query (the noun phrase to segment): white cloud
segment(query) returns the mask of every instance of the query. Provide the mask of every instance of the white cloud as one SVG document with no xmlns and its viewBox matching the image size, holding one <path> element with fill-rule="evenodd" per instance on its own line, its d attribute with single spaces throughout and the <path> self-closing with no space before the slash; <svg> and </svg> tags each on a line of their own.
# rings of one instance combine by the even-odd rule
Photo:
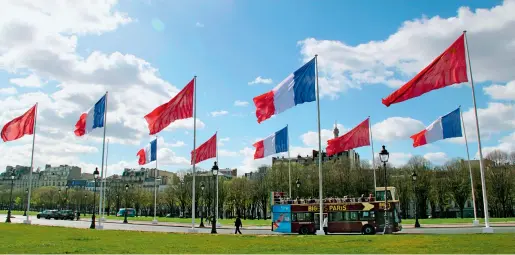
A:
<svg viewBox="0 0 515 255">
<path fill-rule="evenodd" d="M 502 100 L 515 100 L 515 80 L 509 82 L 505 85 L 492 85 L 483 88 L 485 94 L 490 95 L 493 99 Z"/>
<path fill-rule="evenodd" d="M 218 141 L 218 145 L 220 146 L 224 146 L 226 142 L 230 141 L 230 138 L 228 137 L 224 137 L 226 138 L 220 138 Z"/>
<path fill-rule="evenodd" d="M 372 127 L 372 131 L 373 139 L 376 140 L 387 142 L 398 140 L 409 139 L 410 136 L 417 133 L 425 128 L 424 124 L 421 121 L 410 118 L 404 117 L 391 117 L 375 124 Z"/>
<path fill-rule="evenodd" d="M 484 147 L 482 149 L 483 155 L 484 157 L 494 150 L 500 150 L 508 153 L 513 152 L 515 152 L 515 132 L 501 138 L 498 142 L 499 142 L 496 146 L 492 146 Z M 476 153 L 475 158 L 479 158 L 479 153 Z"/>
<path fill-rule="evenodd" d="M 272 79 L 268 78 L 263 78 L 260 76 L 256 77 L 253 81 L 249 82 L 248 81 L 248 85 L 261 84 L 272 84 Z"/>
<path fill-rule="evenodd" d="M 312 131 L 308 131 L 308 132 L 301 135 L 300 138 L 304 144 L 304 145 L 309 146 L 314 148 L 318 148 L 318 132 Z M 326 129 L 322 129 L 321 132 L 322 147 L 325 148 L 329 139 L 333 139 L 334 137 L 333 130 Z M 339 136 L 343 135 L 344 133 L 348 132 L 348 128 L 347 130 L 343 125 L 339 124 L 337 126 L 339 130 Z"/>
<path fill-rule="evenodd" d="M 225 110 L 222 110 L 218 111 L 214 111 L 209 114 L 213 117 L 217 117 L 227 115 L 229 112 Z"/>
<path fill-rule="evenodd" d="M 446 153 L 442 152 L 432 152 L 430 153 L 426 153 L 423 157 L 429 161 L 433 164 L 438 165 L 442 165 L 448 161 L 449 159 Z"/>
<path fill-rule="evenodd" d="M 24 78 L 13 78 L 8 81 L 21 87 L 41 87 L 41 86 L 46 83 L 42 81 L 41 80 L 38 76 L 34 74 L 30 74 L 30 75 Z"/>
<path fill-rule="evenodd" d="M 411 153 L 393 152 L 389 154 L 390 155 L 388 163 L 392 164 L 394 166 L 399 167 L 405 165 L 408 161 L 413 155 Z"/>
<path fill-rule="evenodd" d="M 319 59 L 321 95 L 337 98 L 338 94 L 350 88 L 358 88 L 366 84 L 385 84 L 392 87 L 397 87 L 403 82 L 398 79 L 407 81 L 439 55 L 467 29 L 472 29 L 467 35 L 475 80 L 479 82 L 491 80 L 504 82 L 515 79 L 515 74 L 512 67 L 512 57 L 515 53 L 515 16 L 511 14 L 515 11 L 515 1 L 507 0 L 501 4 L 490 9 L 477 9 L 473 12 L 467 7 L 459 8 L 456 16 L 445 18 L 435 16 L 430 18 L 424 17 L 404 22 L 397 31 L 384 40 L 368 42 L 353 46 L 340 41 L 332 40 L 321 40 L 314 38 L 307 38 L 299 42 L 304 60 L 308 60 L 318 53 Z"/>
<path fill-rule="evenodd" d="M 245 101 L 236 100 L 234 103 L 235 106 L 238 106 L 243 107 L 248 106 L 249 102 Z"/>
<path fill-rule="evenodd" d="M 0 88 L 0 95 L 13 95 L 17 93 L 17 89 L 13 87 L 9 87 L 7 88 Z"/>
<path fill-rule="evenodd" d="M 222 149 L 218 150 L 218 152 L 219 156 L 230 157 L 236 157 L 240 155 L 240 153 L 239 152 L 224 150 L 225 149 Z"/>
<path fill-rule="evenodd" d="M 205 25 L 203 24 L 204 23 L 196 22 L 195 26 L 200 28 L 204 28 Z"/>
</svg>

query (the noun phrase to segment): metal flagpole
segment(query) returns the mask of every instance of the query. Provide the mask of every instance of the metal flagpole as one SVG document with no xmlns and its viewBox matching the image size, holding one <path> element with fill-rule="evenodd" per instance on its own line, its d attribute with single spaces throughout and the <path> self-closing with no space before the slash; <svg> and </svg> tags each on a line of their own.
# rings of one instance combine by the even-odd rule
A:
<svg viewBox="0 0 515 255">
<path fill-rule="evenodd" d="M 218 220 L 219 210 L 219 171 L 216 177 L 216 208 L 215 213 L 216 223 L 217 227 L 221 226 Z M 216 145 L 217 145 L 216 150 L 216 161 L 220 166 L 219 162 L 218 153 L 218 137 L 217 133 L 218 131 L 217 129 L 216 136 L 216 140 L 217 138 Z"/>
<path fill-rule="evenodd" d="M 288 134 L 287 140 L 288 150 L 288 162 L 289 186 L 289 197 L 295 199 L 292 195 L 292 190 L 291 169 L 291 162 L 290 153 L 289 134 L 288 125 L 286 126 Z"/>
<path fill-rule="evenodd" d="M 373 140 L 372 129 L 370 121 L 370 116 L 368 116 L 369 120 L 369 124 L 370 140 L 371 145 L 372 159 L 373 176 L 374 180 L 374 196 L 376 196 L 376 189 L 377 185 L 376 180 L 376 172 L 374 156 L 375 155 L 374 150 Z"/>
<path fill-rule="evenodd" d="M 108 161 L 108 157 L 109 143 L 109 139 L 107 139 L 106 151 L 105 162 L 105 177 L 103 183 L 104 181 L 104 189 L 106 189 L 106 179 L 108 175 L 107 174 L 108 166 L 107 168 Z M 102 207 L 102 211 L 101 220 L 104 221 L 105 221 L 105 206 Z M 104 192 L 103 195 L 103 205 L 105 205 L 106 198 L 106 192 Z"/>
<path fill-rule="evenodd" d="M 464 33 L 465 45 L 466 48 L 470 75 L 473 101 L 474 110 L 477 136 L 478 140 L 478 146 L 480 169 L 482 188 L 482 192 L 484 208 L 485 226 L 483 229 L 483 233 L 492 233 L 495 231 L 490 227 L 489 220 L 488 202 L 487 195 L 485 178 L 484 169 L 482 149 L 480 134 L 479 123 L 478 119 L 475 92 L 473 79 L 469 52 L 467 36 L 466 35 L 466 30 L 462 33 Z"/>
<path fill-rule="evenodd" d="M 104 116 L 104 128 L 103 143 L 102 156 L 101 175 L 100 180 L 101 178 L 101 183 L 99 207 L 99 215 L 102 215 L 103 200 L 103 196 L 105 187 L 103 184 L 104 184 L 104 170 L 105 150 L 105 141 L 107 125 L 107 107 L 108 93 L 107 91 L 105 95 Z M 102 223 L 102 219 L 98 221 L 98 229 L 102 229 L 103 227 L 101 223 Z"/>
<path fill-rule="evenodd" d="M 475 195 L 475 191 L 472 170 L 471 166 L 469 150 L 468 143 L 465 126 L 461 109 L 461 105 L 460 108 L 460 115 L 463 128 L 464 137 L 466 145 L 466 149 L 468 162 L 469 174 L 470 172 L 471 190 L 473 203 L 474 215 L 473 225 L 478 227 L 479 223 L 479 222 L 477 218 L 477 213 Z"/>
<path fill-rule="evenodd" d="M 193 160 L 192 177 L 192 213 L 191 211 L 192 219 L 192 231 L 195 231 L 195 177 L 196 157 L 196 106 L 196 89 L 197 91 L 196 84 L 196 80 L 197 76 L 194 76 L 194 99 L 193 110 L 194 128 L 193 147 L 194 145 L 192 159 Z"/>
<path fill-rule="evenodd" d="M 316 87 L 317 111 L 318 129 L 319 151 L 318 157 L 319 165 L 318 163 L 319 175 L 319 212 L 320 212 L 319 216 L 320 224 L 319 229 L 317 232 L 318 235 L 324 234 L 323 229 L 323 194 L 322 185 L 323 181 L 322 170 L 322 154 L 321 135 L 320 112 L 319 86 L 318 77 L 318 55 L 315 55 L 315 61 L 316 83 Z"/>
<path fill-rule="evenodd" d="M 157 217 L 156 219 L 157 203 L 157 187 L 158 169 L 157 151 L 157 141 L 158 137 L 156 135 L 156 155 L 155 164 L 156 162 L 154 181 L 154 218 L 152 223 L 155 224 L 159 223 L 158 222 Z"/>
<path fill-rule="evenodd" d="M 36 103 L 35 115 L 34 120 L 34 125 L 33 130 L 34 128 L 33 139 L 32 147 L 31 160 L 31 165 L 29 177 L 28 197 L 27 200 L 27 207 L 26 220 L 24 220 L 25 225 L 26 224 L 31 224 L 31 222 L 29 218 L 30 211 L 31 193 L 32 182 L 33 170 L 33 165 L 35 141 L 36 133 L 37 111 L 38 103 Z"/>
</svg>

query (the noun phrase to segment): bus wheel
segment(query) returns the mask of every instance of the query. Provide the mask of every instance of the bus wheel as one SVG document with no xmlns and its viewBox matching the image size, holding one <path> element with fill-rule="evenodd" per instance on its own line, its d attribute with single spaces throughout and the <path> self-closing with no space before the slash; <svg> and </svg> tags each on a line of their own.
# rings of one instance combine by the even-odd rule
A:
<svg viewBox="0 0 515 255">
<path fill-rule="evenodd" d="M 366 235 L 371 235 L 375 234 L 375 232 L 374 228 L 370 225 L 365 225 L 362 230 L 362 233 Z"/>
<path fill-rule="evenodd" d="M 305 227 L 301 227 L 299 231 L 299 234 L 303 235 L 307 235 L 309 232 L 308 228 L 304 226 Z"/>
</svg>

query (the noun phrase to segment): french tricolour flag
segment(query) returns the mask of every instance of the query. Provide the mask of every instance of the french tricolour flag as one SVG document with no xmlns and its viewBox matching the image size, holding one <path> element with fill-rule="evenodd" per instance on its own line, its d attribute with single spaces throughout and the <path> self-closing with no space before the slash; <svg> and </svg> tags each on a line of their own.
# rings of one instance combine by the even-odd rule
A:
<svg viewBox="0 0 515 255">
<path fill-rule="evenodd" d="M 307 102 L 311 102 L 316 100 L 315 79 L 316 81 L 315 68 L 315 57 L 313 59 L 292 74 L 291 74 L 279 84 L 271 91 L 256 97 L 253 100 L 256 107 L 256 116 L 259 123 L 294 106 Z"/>
<path fill-rule="evenodd" d="M 157 137 L 156 139 L 152 141 L 144 148 L 138 151 L 137 156 L 139 157 L 138 161 L 139 165 L 144 165 L 153 161 L 156 161 L 157 157 Z"/>
<path fill-rule="evenodd" d="M 288 139 L 288 126 L 280 130 L 269 136 L 263 140 L 259 141 L 254 144 L 255 149 L 254 159 L 258 159 L 266 157 L 274 154 L 288 151 L 289 144 Z"/>
<path fill-rule="evenodd" d="M 460 108 L 459 108 L 444 116 L 436 120 L 424 130 L 410 137 L 413 139 L 413 147 L 416 147 L 431 143 L 440 140 L 456 137 L 462 137 L 461 121 L 460 112 Z"/>
<path fill-rule="evenodd" d="M 105 122 L 106 104 L 106 94 L 91 108 L 85 113 L 81 114 L 79 119 L 75 126 L 75 130 L 74 132 L 76 136 L 82 136 L 86 134 L 91 132 L 94 128 L 100 128 L 104 127 Z"/>
</svg>

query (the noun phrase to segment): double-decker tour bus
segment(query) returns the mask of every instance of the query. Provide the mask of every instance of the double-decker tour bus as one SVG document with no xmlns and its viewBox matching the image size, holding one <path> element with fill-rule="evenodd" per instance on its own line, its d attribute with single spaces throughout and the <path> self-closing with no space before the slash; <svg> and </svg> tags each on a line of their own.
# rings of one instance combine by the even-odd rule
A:
<svg viewBox="0 0 515 255">
<path fill-rule="evenodd" d="M 384 196 L 385 187 L 376 187 L 376 197 L 371 195 L 367 197 L 353 198 L 344 197 L 342 198 L 326 198 L 323 202 L 323 214 L 328 217 L 328 233 L 352 233 L 373 234 L 384 231 L 385 221 L 385 206 L 387 211 L 389 229 L 396 233 L 402 229 L 400 214 L 400 206 L 396 195 L 396 191 L 395 187 L 388 187 L 387 192 L 388 200 L 386 206 Z M 314 234 L 320 227 L 319 199 L 288 199 L 287 193 L 283 192 L 271 192 L 272 224 L 272 231 L 284 233 Z"/>
</svg>

